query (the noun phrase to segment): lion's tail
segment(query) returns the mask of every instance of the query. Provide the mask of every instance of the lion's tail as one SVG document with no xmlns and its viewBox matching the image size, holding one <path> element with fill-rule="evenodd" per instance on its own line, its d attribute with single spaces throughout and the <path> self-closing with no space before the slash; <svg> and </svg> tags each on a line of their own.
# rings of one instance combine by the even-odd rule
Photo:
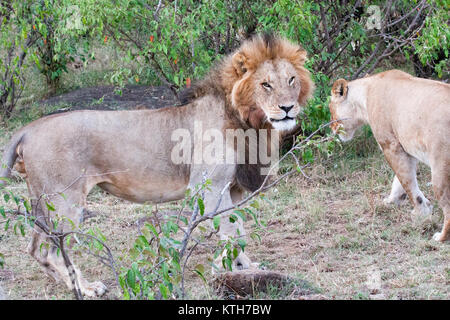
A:
<svg viewBox="0 0 450 320">
<path fill-rule="evenodd" d="M 2 160 L 0 164 L 0 186 L 5 185 L 7 181 L 5 180 L 10 177 L 12 168 L 18 156 L 17 152 L 17 148 L 24 138 L 25 132 L 21 130 L 15 134 L 14 134 L 9 143 L 5 148 Z"/>
</svg>

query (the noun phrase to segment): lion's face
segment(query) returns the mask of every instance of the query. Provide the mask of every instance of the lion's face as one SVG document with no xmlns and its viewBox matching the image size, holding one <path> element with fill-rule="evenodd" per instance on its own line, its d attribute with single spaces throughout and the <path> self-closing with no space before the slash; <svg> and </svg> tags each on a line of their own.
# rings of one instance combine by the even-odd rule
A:
<svg viewBox="0 0 450 320">
<path fill-rule="evenodd" d="M 343 79 L 338 79 L 333 85 L 331 98 L 329 108 L 331 115 L 331 120 L 336 122 L 332 123 L 330 126 L 334 134 L 338 134 L 341 141 L 345 142 L 352 139 L 356 130 L 363 124 L 356 116 L 356 106 L 348 98 L 348 90 L 347 81 Z"/>
<path fill-rule="evenodd" d="M 232 106 L 239 111 L 241 118 L 255 128 L 267 128 L 272 127 L 282 132 L 292 130 L 296 124 L 296 117 L 307 100 L 312 94 L 314 87 L 309 71 L 304 66 L 306 59 L 306 52 L 299 46 L 291 43 L 285 39 L 257 37 L 243 44 L 241 48 L 229 59 L 231 67 L 228 74 L 223 78 L 225 85 L 231 89 L 231 98 Z"/>
<path fill-rule="evenodd" d="M 252 78 L 254 90 L 253 97 L 256 105 L 263 110 L 267 121 L 269 121 L 274 128 L 280 131 L 284 131 L 293 129 L 296 123 L 295 117 L 300 113 L 300 106 L 298 102 L 298 98 L 300 91 L 301 84 L 296 70 L 293 65 L 284 59 L 278 59 L 273 61 L 271 60 L 265 62 L 257 69 Z"/>
</svg>

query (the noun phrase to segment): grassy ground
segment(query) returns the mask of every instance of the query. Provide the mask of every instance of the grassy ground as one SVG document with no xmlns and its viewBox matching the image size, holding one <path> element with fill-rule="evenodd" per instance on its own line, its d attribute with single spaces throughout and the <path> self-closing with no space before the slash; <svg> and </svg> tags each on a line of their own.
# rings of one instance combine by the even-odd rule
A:
<svg viewBox="0 0 450 320">
<path fill-rule="evenodd" d="M 342 150 L 331 159 L 321 159 L 307 171 L 311 181 L 300 175 L 288 179 L 266 194 L 271 203 L 265 203 L 261 209 L 261 216 L 267 223 L 267 227 L 261 231 L 261 243 L 251 240 L 247 249 L 249 256 L 267 269 L 281 272 L 289 275 L 313 288 L 316 293 L 312 298 L 338 299 L 449 299 L 450 284 L 450 245 L 435 243 L 430 237 L 441 228 L 443 217 L 429 186 L 430 172 L 426 166 L 419 167 L 419 179 L 422 190 L 434 205 L 432 218 L 418 223 L 411 220 L 410 214 L 412 207 L 408 204 L 403 207 L 384 206 L 381 199 L 389 193 L 393 174 L 378 150 L 372 138 L 365 135 L 344 146 Z M 5 255 L 5 268 L 0 270 L 0 282 L 10 299 L 72 299 L 74 295 L 61 284 L 57 284 L 43 274 L 39 266 L 26 252 L 28 239 L 2 230 L 0 234 L 0 252 Z M 125 266 L 127 262 L 127 252 L 138 233 L 137 221 L 149 214 L 154 207 L 135 204 L 116 198 L 95 188 L 88 198 L 89 209 L 99 214 L 85 222 L 84 229 L 98 227 L 106 237 L 119 265 Z M 111 271 L 93 258 L 85 255 L 77 258 L 77 263 L 90 280 L 102 280 L 109 288 L 105 299 L 120 299 L 120 290 Z M 206 276 L 209 283 L 205 284 L 190 271 L 187 275 L 188 298 L 211 299 L 219 298 L 210 285 L 212 277 L 207 269 Z M 253 298 L 286 299 L 300 299 L 295 283 L 292 287 L 258 294 Z M 201 248 L 195 252 L 190 265 L 206 262 L 211 255 L 210 249 Z M 26 185 L 19 181 L 11 186 L 16 193 L 26 193 Z M 0 142 L 1 147 L 6 141 L 8 134 L 2 134 Z M 176 203 L 157 207 L 161 210 L 173 207 Z M 253 221 L 247 221 L 246 230 L 252 230 Z"/>
<path fill-rule="evenodd" d="M 419 181 L 423 192 L 434 205 L 432 219 L 414 223 L 410 216 L 412 208 L 409 204 L 399 207 L 383 205 L 382 199 L 389 194 L 393 174 L 372 138 L 366 132 L 355 141 L 347 144 L 331 159 L 320 159 L 306 171 L 311 180 L 299 175 L 290 178 L 266 194 L 270 202 L 263 205 L 260 214 L 268 226 L 260 232 L 261 243 L 249 239 L 247 253 L 264 268 L 288 274 L 296 280 L 289 287 L 258 294 L 252 298 L 299 299 L 303 288 L 310 288 L 317 293 L 309 298 L 343 299 L 450 299 L 450 245 L 432 242 L 431 236 L 440 229 L 443 220 L 442 211 L 434 200 L 431 188 L 426 184 L 431 180 L 429 169 L 424 166 L 419 166 Z M 58 284 L 44 275 L 37 262 L 26 253 L 28 239 L 3 230 L 4 225 L 0 218 L 0 251 L 5 257 L 5 268 L 0 270 L 0 285 L 10 299 L 73 299 L 72 293 L 62 284 Z M 150 214 L 154 207 L 135 204 L 116 198 L 96 188 L 90 194 L 88 200 L 89 209 L 99 213 L 84 224 L 83 229 L 98 227 L 105 236 L 119 265 L 128 266 L 127 253 L 138 233 L 136 221 Z M 24 104 L 35 102 L 31 107 L 18 109 L 11 120 L 0 126 L 0 152 L 14 131 L 36 118 L 64 106 L 40 107 L 35 103 L 47 95 L 42 90 L 43 77 L 31 69 L 35 74 L 31 76 L 24 94 Z M 76 70 L 64 75 L 59 93 L 82 87 L 107 84 L 108 73 L 116 67 L 109 62 L 117 59 L 115 51 L 99 47 L 96 62 L 88 65 L 82 70 Z M 102 280 L 109 288 L 105 299 L 116 299 L 122 297 L 111 270 L 89 255 L 76 256 L 77 264 L 89 280 Z M 212 276 L 207 267 L 205 284 L 190 271 L 187 275 L 188 298 L 207 299 L 220 298 L 211 287 Z M 210 250 L 200 246 L 190 261 L 191 267 L 204 262 L 213 255 Z M 15 193 L 27 195 L 26 184 L 18 179 L 10 186 Z M 175 207 L 176 202 L 157 207 L 161 211 Z M 247 233 L 253 229 L 253 221 L 246 222 Z M 210 244 L 214 244 L 217 239 L 212 239 Z"/>
</svg>

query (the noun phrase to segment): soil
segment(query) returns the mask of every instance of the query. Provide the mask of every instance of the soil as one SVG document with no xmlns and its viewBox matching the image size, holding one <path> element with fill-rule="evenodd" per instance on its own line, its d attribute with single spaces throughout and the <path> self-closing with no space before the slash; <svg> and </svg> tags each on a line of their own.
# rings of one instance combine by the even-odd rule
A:
<svg viewBox="0 0 450 320">
<path fill-rule="evenodd" d="M 122 90 L 122 94 L 116 94 L 114 86 L 101 86 L 78 89 L 61 95 L 52 97 L 40 102 L 45 105 L 68 105 L 52 113 L 63 112 L 77 110 L 119 110 L 142 109 L 153 109 L 178 105 L 179 103 L 178 99 L 168 87 L 156 86 L 127 85 Z"/>
</svg>

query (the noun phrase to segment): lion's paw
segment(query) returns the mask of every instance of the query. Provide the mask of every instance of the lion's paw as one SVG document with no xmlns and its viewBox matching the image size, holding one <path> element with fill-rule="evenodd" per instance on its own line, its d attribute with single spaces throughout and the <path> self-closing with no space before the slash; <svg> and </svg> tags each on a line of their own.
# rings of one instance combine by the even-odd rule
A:
<svg viewBox="0 0 450 320">
<path fill-rule="evenodd" d="M 250 265 L 249 269 L 256 270 L 256 269 L 260 269 L 260 264 L 255 262 L 252 262 Z"/>
<path fill-rule="evenodd" d="M 383 199 L 383 204 L 386 205 L 390 205 L 394 204 L 398 206 L 401 206 L 407 202 L 407 195 L 405 194 L 402 195 L 398 197 L 396 197 L 388 196 Z"/>
<path fill-rule="evenodd" d="M 442 234 L 441 232 L 438 232 L 433 235 L 433 240 L 439 242 L 441 242 Z"/>
<path fill-rule="evenodd" d="M 258 269 L 259 267 L 259 263 L 251 262 L 251 261 L 245 253 L 241 252 L 232 263 L 232 270 Z M 212 274 L 215 274 L 228 271 L 224 269 L 222 262 L 223 254 L 214 261 L 214 264 L 212 268 Z"/>
<path fill-rule="evenodd" d="M 419 206 L 417 206 L 413 209 L 411 214 L 414 216 L 422 216 L 426 217 L 431 215 L 433 206 L 432 206 L 430 201 L 427 199 L 425 197 L 423 203 Z"/>
<path fill-rule="evenodd" d="M 241 252 L 233 262 L 233 269 L 242 270 L 246 269 L 250 269 L 253 263 L 251 261 L 248 257 L 247 255 L 242 252 Z"/>
<path fill-rule="evenodd" d="M 95 282 L 90 283 L 81 290 L 83 295 L 90 297 L 99 297 L 103 295 L 107 290 L 107 288 L 103 283 L 99 281 L 95 281 Z"/>
</svg>

